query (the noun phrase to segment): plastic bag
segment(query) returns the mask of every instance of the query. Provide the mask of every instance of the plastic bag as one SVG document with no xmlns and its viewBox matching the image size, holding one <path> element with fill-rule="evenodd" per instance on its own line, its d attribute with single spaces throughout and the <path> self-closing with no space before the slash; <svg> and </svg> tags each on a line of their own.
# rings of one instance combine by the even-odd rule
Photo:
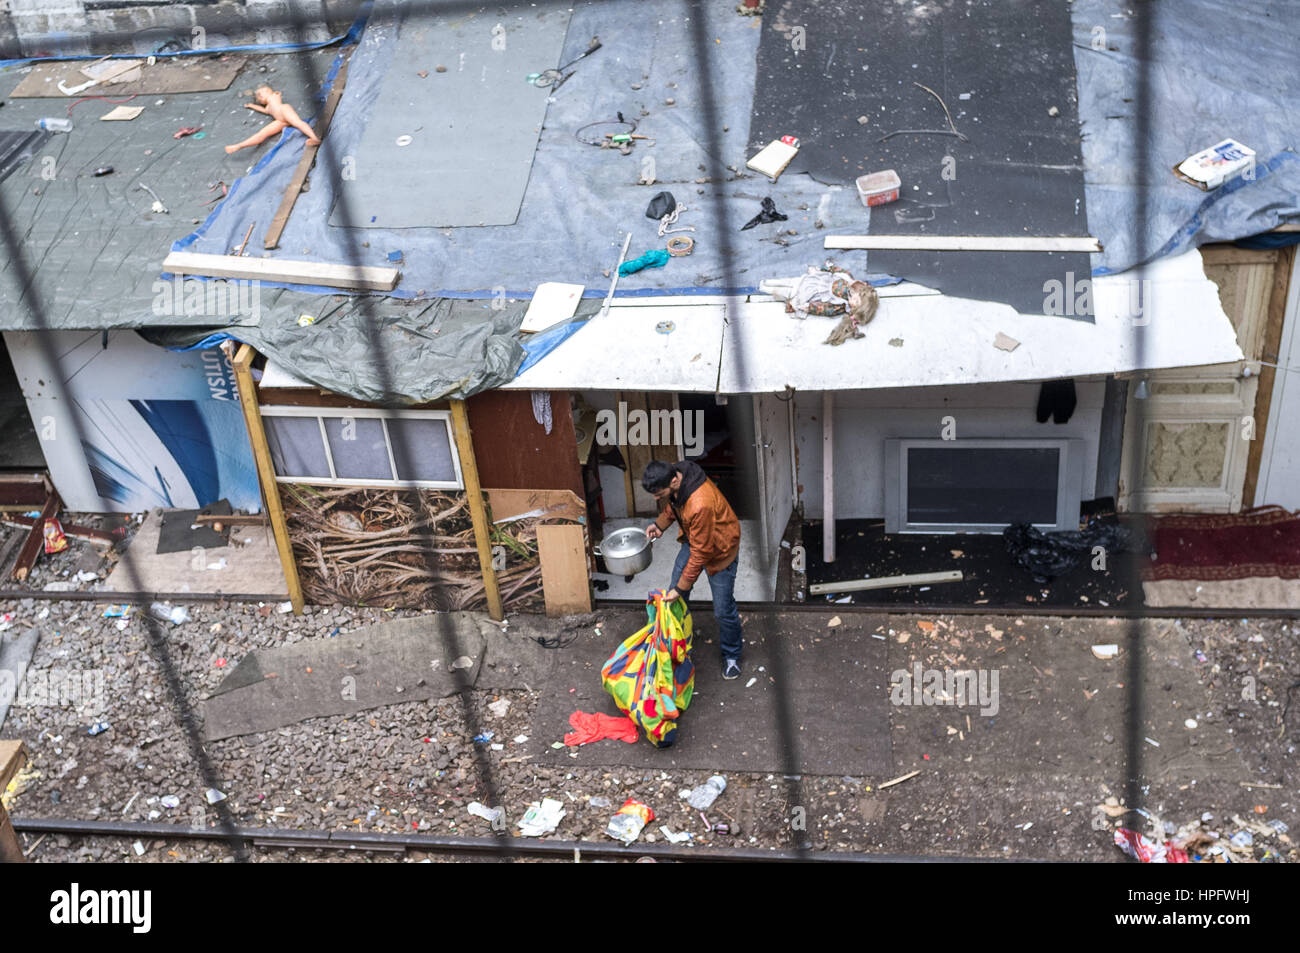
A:
<svg viewBox="0 0 1300 953">
<path fill-rule="evenodd" d="M 1134 542 L 1130 531 L 1115 520 L 1091 522 L 1083 531 L 1065 531 L 1045 533 L 1028 523 L 1016 523 L 1007 527 L 1003 534 L 1008 552 L 1017 564 L 1031 572 L 1037 582 L 1043 583 L 1055 577 L 1067 574 L 1093 553 L 1095 547 L 1101 546 L 1109 555 L 1131 550 Z"/>
<path fill-rule="evenodd" d="M 694 666 L 689 656 L 692 640 L 692 618 L 684 600 L 678 599 L 667 605 L 663 590 L 654 590 L 647 600 L 647 625 L 624 641 L 601 668 L 602 684 L 618 705 L 656 747 L 668 747 L 675 742 L 680 714 L 690 705 L 694 684 Z"/>
<path fill-rule="evenodd" d="M 44 544 L 44 553 L 53 554 L 66 550 L 69 544 L 61 525 L 58 519 L 52 518 L 46 520 L 43 530 Z"/>
</svg>

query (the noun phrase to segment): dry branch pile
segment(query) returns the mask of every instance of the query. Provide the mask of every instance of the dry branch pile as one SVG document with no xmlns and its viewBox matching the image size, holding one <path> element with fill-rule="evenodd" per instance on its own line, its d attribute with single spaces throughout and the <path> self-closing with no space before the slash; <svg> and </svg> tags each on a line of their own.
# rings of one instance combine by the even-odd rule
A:
<svg viewBox="0 0 1300 953">
<path fill-rule="evenodd" d="M 465 492 L 317 487 L 281 483 L 286 518 L 304 593 L 311 602 L 459 610 L 484 608 L 487 604 Z M 505 569 L 496 571 L 502 600 L 509 609 L 534 609 L 542 606 L 541 577 L 536 538 L 536 518 L 493 527 L 493 545 L 505 547 Z"/>
</svg>

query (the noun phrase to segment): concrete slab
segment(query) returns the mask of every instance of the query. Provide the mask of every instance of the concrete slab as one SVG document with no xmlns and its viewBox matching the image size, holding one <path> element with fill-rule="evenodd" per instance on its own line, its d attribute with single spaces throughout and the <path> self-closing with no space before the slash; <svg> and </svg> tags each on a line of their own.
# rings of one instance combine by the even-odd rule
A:
<svg viewBox="0 0 1300 953">
<path fill-rule="evenodd" d="M 131 541 L 129 547 L 104 584 L 105 591 L 127 592 L 136 591 L 174 593 L 232 593 L 289 596 L 273 536 L 269 527 L 232 527 L 230 531 L 232 545 L 204 550 L 201 560 L 191 551 L 163 554 L 156 553 L 162 519 L 162 509 L 152 510 Z M 220 565 L 224 559 L 224 567 L 219 569 L 199 568 Z"/>
<path fill-rule="evenodd" d="M 496 628 L 472 614 L 435 614 L 396 620 L 334 638 L 314 639 L 276 649 L 252 652 L 202 705 L 205 737 L 212 740 L 275 729 L 313 717 L 352 713 L 391 704 L 444 697 L 474 684 L 484 659 L 485 628 Z M 453 669 L 452 664 L 463 656 L 471 661 L 467 668 Z"/>
<path fill-rule="evenodd" d="M 16 697 L 18 688 L 21 684 L 39 639 L 39 630 L 34 627 L 22 632 L 10 630 L 0 635 L 0 728 L 3 728 L 9 709 Z"/>
<path fill-rule="evenodd" d="M 673 582 L 670 577 L 680 546 L 676 541 L 675 527 L 654 544 L 653 561 L 649 567 L 625 583 L 623 576 L 595 573 L 592 578 L 608 582 L 609 589 L 596 592 L 596 600 L 645 599 L 649 591 L 656 588 L 666 588 Z M 741 520 L 740 568 L 737 575 L 735 597 L 738 602 L 772 602 L 775 594 L 777 566 L 775 562 L 769 567 L 764 566 L 761 550 L 759 522 L 752 520 Z M 607 519 L 604 524 L 606 534 L 628 526 L 643 528 L 650 523 L 649 517 Z M 712 605 L 712 595 L 705 575 L 692 591 L 692 602 L 704 605 Z"/>
<path fill-rule="evenodd" d="M 882 618 L 874 615 L 845 616 L 838 627 L 826 628 L 832 613 L 742 613 L 746 639 L 744 676 L 731 682 L 722 681 L 715 625 L 710 612 L 696 612 L 697 635 L 692 656 L 696 664 L 696 694 L 682 718 L 676 745 L 657 751 L 643 739 L 634 745 L 607 739 L 575 750 L 550 748 L 570 730 L 568 720 L 574 710 L 620 714 L 600 683 L 600 668 L 620 642 L 644 624 L 645 614 L 637 609 L 604 612 L 601 638 L 585 631 L 561 654 L 548 693 L 539 701 L 523 753 L 531 756 L 530 763 L 556 767 L 568 764 L 635 766 L 639 768 L 796 773 L 882 777 L 892 770 L 889 734 L 887 644 L 871 637 Z"/>
</svg>

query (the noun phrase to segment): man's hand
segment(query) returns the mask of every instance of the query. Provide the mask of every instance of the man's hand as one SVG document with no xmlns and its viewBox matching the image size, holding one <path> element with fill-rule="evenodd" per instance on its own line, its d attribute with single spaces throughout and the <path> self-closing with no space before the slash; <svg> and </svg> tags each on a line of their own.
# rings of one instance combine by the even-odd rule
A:
<svg viewBox="0 0 1300 953">
<path fill-rule="evenodd" d="M 665 595 L 665 601 L 671 603 L 675 601 L 679 598 L 679 592 L 674 588 L 669 590 Z"/>
<path fill-rule="evenodd" d="M 657 525 L 651 524 L 646 530 L 646 534 L 650 540 L 654 540 L 662 536 L 662 532 Z"/>
</svg>

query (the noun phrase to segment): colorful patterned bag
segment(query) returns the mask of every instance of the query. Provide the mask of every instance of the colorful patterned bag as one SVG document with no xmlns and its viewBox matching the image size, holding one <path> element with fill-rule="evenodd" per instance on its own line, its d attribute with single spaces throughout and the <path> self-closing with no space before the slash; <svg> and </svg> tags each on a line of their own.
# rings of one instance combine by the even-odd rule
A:
<svg viewBox="0 0 1300 953">
<path fill-rule="evenodd" d="M 602 667 L 602 684 L 618 705 L 656 747 L 668 747 L 675 742 L 679 715 L 688 707 L 693 693 L 694 667 L 689 655 L 692 642 L 692 618 L 685 603 L 681 598 L 665 605 L 663 590 L 653 590 L 647 600 L 648 625 L 622 643 Z"/>
</svg>

